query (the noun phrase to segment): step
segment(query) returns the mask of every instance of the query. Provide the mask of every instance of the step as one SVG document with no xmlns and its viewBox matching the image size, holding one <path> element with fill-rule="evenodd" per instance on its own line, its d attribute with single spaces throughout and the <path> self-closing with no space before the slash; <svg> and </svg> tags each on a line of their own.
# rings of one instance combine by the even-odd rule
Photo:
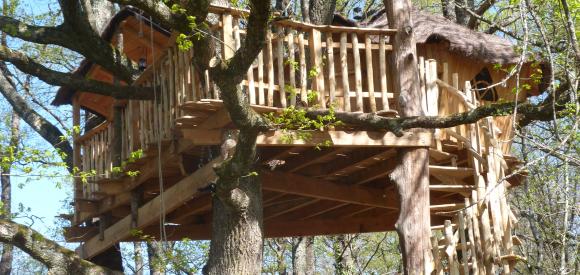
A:
<svg viewBox="0 0 580 275">
<path fill-rule="evenodd" d="M 469 193 L 476 188 L 472 185 L 430 185 L 429 187 L 430 191 L 444 192 L 453 193 Z"/>
</svg>

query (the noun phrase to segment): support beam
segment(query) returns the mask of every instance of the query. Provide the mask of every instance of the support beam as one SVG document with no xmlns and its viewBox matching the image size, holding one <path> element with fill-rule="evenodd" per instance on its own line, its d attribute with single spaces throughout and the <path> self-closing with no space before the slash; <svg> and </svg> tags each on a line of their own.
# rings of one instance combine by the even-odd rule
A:
<svg viewBox="0 0 580 275">
<path fill-rule="evenodd" d="M 279 221 L 265 222 L 264 229 L 266 238 L 273 238 L 293 236 L 293 237 L 304 236 L 325 235 L 346 234 L 376 232 L 380 232 L 394 230 L 394 224 L 397 214 L 385 214 L 353 218 L 335 219 L 313 219 L 294 221 Z M 184 225 L 169 229 L 173 233 L 168 235 L 169 241 L 176 241 L 185 238 L 193 240 L 208 240 L 211 236 L 211 223 L 202 224 Z M 128 241 L 137 239 L 129 237 Z"/>
<path fill-rule="evenodd" d="M 365 187 L 361 186 L 345 185 L 288 173 L 268 171 L 264 171 L 260 173 L 262 179 L 263 189 L 266 190 L 304 196 L 313 198 L 343 202 L 376 207 L 385 208 L 397 209 L 398 205 L 398 200 L 392 192 L 386 192 L 382 189 Z"/>
<path fill-rule="evenodd" d="M 183 179 L 173 186 L 165 191 L 162 201 L 161 195 L 156 197 L 139 208 L 137 215 L 138 217 L 135 228 L 143 228 L 157 221 L 161 213 L 161 209 L 165 209 L 168 212 L 172 211 L 191 199 L 198 194 L 198 190 L 217 178 L 214 171 L 214 166 L 221 162 L 221 158 L 218 158 L 199 169 L 189 176 Z M 122 219 L 105 230 L 103 240 L 99 240 L 98 236 L 91 239 L 79 248 L 79 254 L 84 258 L 90 258 L 118 242 L 129 237 L 131 233 L 131 216 L 129 215 Z M 163 202 L 165 207 L 160 207 Z"/>
<path fill-rule="evenodd" d="M 429 147 L 431 143 L 431 132 L 426 130 L 412 130 L 410 131 L 405 131 L 400 138 L 389 132 L 363 131 L 347 132 L 349 131 L 316 131 L 308 132 L 311 138 L 305 139 L 295 139 L 288 142 L 289 138 L 299 136 L 293 131 L 272 131 L 260 134 L 257 139 L 257 146 L 308 146 L 313 147 L 328 143 L 332 146 L 337 147 L 360 147 L 367 146 L 390 147 Z M 221 140 L 221 130 L 182 129 L 183 138 L 191 140 L 194 145 L 219 145 Z"/>
</svg>

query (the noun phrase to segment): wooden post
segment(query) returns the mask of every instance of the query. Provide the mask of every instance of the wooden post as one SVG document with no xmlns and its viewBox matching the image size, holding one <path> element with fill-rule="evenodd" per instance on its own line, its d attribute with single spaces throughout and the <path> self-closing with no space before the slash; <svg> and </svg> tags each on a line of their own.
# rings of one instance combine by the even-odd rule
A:
<svg viewBox="0 0 580 275">
<path fill-rule="evenodd" d="M 342 84 L 344 103 L 343 111 L 349 112 L 351 111 L 349 89 L 349 81 L 347 53 L 347 33 L 343 31 L 340 35 L 340 60 L 341 66 Z"/>
<path fill-rule="evenodd" d="M 429 185 L 428 148 L 419 147 L 415 148 L 404 148 L 398 150 L 398 164 L 390 176 L 397 186 L 400 202 L 400 214 L 395 226 L 399 236 L 403 258 L 404 274 L 414 274 L 419 270 L 425 270 L 426 260 L 423 256 L 425 251 L 431 249 L 430 236 Z M 389 24 L 391 28 L 396 29 L 397 33 L 393 37 L 393 50 L 390 64 L 394 77 L 394 87 L 398 88 L 400 93 L 400 112 L 402 117 L 422 115 L 419 75 L 417 64 L 416 48 L 411 21 L 411 0 L 394 0 L 390 1 L 384 0 Z"/>
<path fill-rule="evenodd" d="M 73 106 L 73 169 L 77 171 L 82 171 L 81 152 L 81 144 L 77 140 L 79 136 L 80 126 L 80 105 L 78 95 L 74 95 L 72 100 Z M 74 174 L 74 198 L 75 202 L 83 196 L 82 189 L 83 186 L 78 174 Z M 80 218 L 77 214 L 79 213 L 78 205 L 75 203 L 75 215 L 74 219 L 76 224 L 80 222 Z"/>
<path fill-rule="evenodd" d="M 235 42 L 233 26 L 232 27 L 233 20 L 232 15 L 225 12 L 222 16 L 222 24 L 223 46 L 223 52 L 224 60 L 230 59 L 234 54 L 235 50 Z"/>
<path fill-rule="evenodd" d="M 285 88 L 284 69 L 284 29 L 280 26 L 278 26 L 277 35 L 277 42 L 276 47 L 277 51 L 277 62 L 278 78 L 279 92 L 281 107 L 286 108 L 287 104 Z"/>
<path fill-rule="evenodd" d="M 298 35 L 299 52 L 300 68 L 300 100 L 303 104 L 307 105 L 308 104 L 307 95 L 307 79 L 306 58 L 304 38 L 304 34 L 300 32 Z"/>
<path fill-rule="evenodd" d="M 385 43 L 385 36 L 381 35 L 379 38 L 379 69 L 380 81 L 382 100 L 382 110 L 390 110 L 388 99 L 387 76 L 387 65 Z"/>
<path fill-rule="evenodd" d="M 335 79 L 334 58 L 334 52 L 333 45 L 334 43 L 332 37 L 332 33 L 328 33 L 327 36 L 327 57 L 328 55 L 327 62 L 328 71 L 329 89 L 329 100 L 331 107 L 335 102 Z"/>
<path fill-rule="evenodd" d="M 296 74 L 295 65 L 295 49 L 294 47 L 295 43 L 294 38 L 294 34 L 292 30 L 290 30 L 287 37 L 288 39 L 288 61 L 290 65 L 289 68 L 289 74 L 290 86 L 291 86 L 293 90 L 287 92 L 291 93 L 290 101 L 290 105 L 295 106 L 296 104 L 296 96 L 297 98 L 296 90 L 297 92 L 296 86 L 296 82 L 295 78 Z"/>
<path fill-rule="evenodd" d="M 322 53 L 322 47 L 321 34 L 319 30 L 313 28 L 310 31 L 309 42 L 310 56 L 312 69 L 316 69 L 316 75 L 313 80 L 313 90 L 316 90 L 318 97 L 318 101 L 320 108 L 325 109 L 326 107 L 325 89 L 323 64 L 322 61 L 323 56 Z"/>
<path fill-rule="evenodd" d="M 373 59 L 372 54 L 372 49 L 371 38 L 368 34 L 364 36 L 365 42 L 365 59 L 366 63 L 367 85 L 367 89 L 369 96 L 370 111 L 374 114 L 377 110 L 375 97 L 374 80 L 374 76 L 372 60 Z"/>
<path fill-rule="evenodd" d="M 267 59 L 267 63 L 268 85 L 266 102 L 267 106 L 273 106 L 274 96 L 274 65 L 273 58 L 272 39 L 272 35 L 271 31 L 268 30 L 266 36 L 266 47 L 265 51 Z"/>
<path fill-rule="evenodd" d="M 356 33 L 351 34 L 351 41 L 353 52 L 354 67 L 355 77 L 356 102 L 356 107 L 355 112 L 364 112 L 363 105 L 362 79 L 361 67 L 360 60 L 360 53 L 359 48 L 358 37 Z"/>
</svg>

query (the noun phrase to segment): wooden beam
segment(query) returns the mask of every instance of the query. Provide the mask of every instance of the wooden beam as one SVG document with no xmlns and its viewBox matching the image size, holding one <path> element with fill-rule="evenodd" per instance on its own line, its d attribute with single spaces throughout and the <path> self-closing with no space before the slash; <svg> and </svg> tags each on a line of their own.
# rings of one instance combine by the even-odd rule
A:
<svg viewBox="0 0 580 275">
<path fill-rule="evenodd" d="M 162 209 L 169 212 L 177 208 L 198 194 L 198 189 L 205 186 L 210 182 L 216 179 L 214 168 L 222 159 L 218 158 L 207 164 L 165 191 L 163 197 L 158 196 L 148 202 L 139 208 L 136 228 L 143 228 L 157 221 Z M 129 215 L 104 230 L 104 240 L 99 240 L 98 236 L 87 241 L 83 246 L 79 247 L 79 254 L 84 258 L 90 258 L 105 250 L 116 243 L 130 236 L 131 220 L 131 216 Z M 164 207 L 160 206 L 164 203 Z"/>
<path fill-rule="evenodd" d="M 266 190 L 304 196 L 313 198 L 329 200 L 383 208 L 398 209 L 398 200 L 393 192 L 386 193 L 383 189 L 365 187 L 361 186 L 345 185 L 288 173 L 268 171 L 264 171 L 259 174 L 262 177 L 263 189 Z"/>
<path fill-rule="evenodd" d="M 379 232 L 394 230 L 394 225 L 396 221 L 396 214 L 385 214 L 381 215 L 376 215 L 364 217 L 337 219 L 313 219 L 294 221 L 279 221 L 265 222 L 264 226 L 265 236 L 267 238 L 289 237 L 323 235 L 348 234 L 356 233 Z M 176 241 L 185 238 L 192 240 L 206 240 L 211 238 L 211 223 L 204 224 L 198 224 L 177 226 L 173 229 L 168 229 L 172 233 L 167 235 L 170 241 Z M 138 240 L 133 237 L 126 240 Z M 157 236 L 153 233 L 152 236 Z"/>
<path fill-rule="evenodd" d="M 390 132 L 360 131 L 348 132 L 350 131 L 316 131 L 308 132 L 311 136 L 307 139 L 292 139 L 292 137 L 298 137 L 298 133 L 294 131 L 273 131 L 260 134 L 257 139 L 257 146 L 308 146 L 312 147 L 330 143 L 329 145 L 336 147 L 357 147 L 368 146 L 391 147 L 428 147 L 431 143 L 431 132 L 423 130 L 404 131 L 403 136 L 399 137 Z M 221 138 L 221 130 L 181 129 L 183 138 L 190 139 L 194 145 L 216 145 L 220 144 Z"/>
<path fill-rule="evenodd" d="M 323 170 L 325 174 L 320 176 L 329 181 L 336 178 L 347 175 L 351 172 L 363 169 L 379 161 L 383 161 L 395 155 L 395 151 L 392 149 L 388 149 L 385 151 L 378 151 L 374 148 L 367 148 L 373 151 L 365 152 L 365 148 L 361 148 L 354 151 L 348 156 L 346 156 L 338 161 L 334 161 L 326 164 L 326 166 Z"/>
<path fill-rule="evenodd" d="M 324 163 L 334 159 L 338 157 L 338 155 L 346 152 L 353 149 L 347 148 L 328 148 L 319 150 L 314 148 L 304 154 L 299 155 L 295 158 L 289 161 L 284 165 L 282 166 L 285 171 L 291 172 L 295 172 L 301 169 L 317 163 Z"/>
</svg>

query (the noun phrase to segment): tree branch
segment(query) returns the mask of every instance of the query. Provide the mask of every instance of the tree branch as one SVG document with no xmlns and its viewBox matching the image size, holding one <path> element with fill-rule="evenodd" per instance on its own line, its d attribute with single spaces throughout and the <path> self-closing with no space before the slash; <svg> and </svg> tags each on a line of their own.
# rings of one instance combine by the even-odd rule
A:
<svg viewBox="0 0 580 275">
<path fill-rule="evenodd" d="M 73 158 L 73 150 L 70 143 L 61 139 L 64 135 L 60 130 L 32 108 L 23 97 L 19 95 L 14 85 L 6 75 L 6 69 L 2 63 L 0 70 L 0 92 L 7 100 L 18 115 L 22 119 L 43 138 L 55 148 L 65 154 L 62 160 L 67 164 L 68 171 L 72 173 L 73 165 L 72 156 Z"/>
<path fill-rule="evenodd" d="M 0 30 L 5 33 L 13 37 L 15 37 L 31 42 L 42 44 L 60 44 L 65 37 L 62 31 L 62 26 L 54 27 L 49 27 L 30 25 L 26 24 L 23 22 L 12 18 L 8 16 L 0 16 Z"/>
<path fill-rule="evenodd" d="M 47 266 L 49 274 L 121 274 L 120 272 L 116 272 L 94 264 L 88 261 L 81 259 L 75 252 L 63 247 L 52 241 L 44 238 L 41 234 L 30 228 L 4 219 L 0 219 L 0 242 L 11 244 L 19 248 L 40 262 Z"/>
<path fill-rule="evenodd" d="M 119 99 L 132 99 L 149 100 L 153 98 L 153 92 L 151 88 L 131 86 L 116 86 L 106 83 L 94 80 L 86 79 L 83 77 L 51 70 L 36 62 L 21 52 L 14 51 L 4 46 L 0 46 L 0 59 L 7 61 L 16 66 L 19 70 L 37 77 L 46 83 L 57 86 L 64 86 L 92 93 L 110 96 Z"/>
<path fill-rule="evenodd" d="M 536 105 L 526 102 L 508 102 L 504 103 L 495 103 L 478 107 L 470 111 L 443 116 L 414 116 L 398 118 L 385 118 L 372 113 L 335 112 L 336 119 L 347 124 L 356 125 L 369 130 L 384 130 L 392 132 L 397 135 L 401 135 L 403 130 L 414 128 L 422 128 L 431 129 L 448 128 L 461 125 L 474 123 L 483 118 L 491 116 L 505 116 L 513 113 L 515 108 L 520 118 L 520 125 L 525 125 L 532 121 L 548 121 L 554 118 L 551 104 L 545 104 Z M 309 110 L 306 115 L 314 120 L 316 117 L 330 114 L 331 110 Z M 564 100 L 555 105 L 558 107 L 557 112 L 565 109 L 562 103 L 566 101 Z"/>
</svg>

